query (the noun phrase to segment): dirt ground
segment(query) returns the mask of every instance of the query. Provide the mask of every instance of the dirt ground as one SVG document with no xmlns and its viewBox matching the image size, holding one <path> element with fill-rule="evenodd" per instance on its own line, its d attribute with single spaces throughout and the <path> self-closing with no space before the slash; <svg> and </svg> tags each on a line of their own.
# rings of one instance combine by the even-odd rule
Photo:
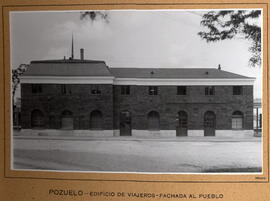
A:
<svg viewBox="0 0 270 201">
<path fill-rule="evenodd" d="M 148 139 L 122 138 L 118 141 L 116 138 L 100 139 L 74 139 L 72 138 L 68 139 L 62 138 L 58 139 L 42 138 L 15 138 L 13 142 L 14 166 L 15 169 L 34 169 L 57 170 L 86 171 L 105 171 L 128 172 L 188 172 L 192 173 L 209 172 L 256 172 L 261 171 L 262 158 L 261 153 L 261 143 L 259 138 L 243 139 L 236 140 L 209 138 L 195 139 L 191 138 L 173 139 Z"/>
</svg>

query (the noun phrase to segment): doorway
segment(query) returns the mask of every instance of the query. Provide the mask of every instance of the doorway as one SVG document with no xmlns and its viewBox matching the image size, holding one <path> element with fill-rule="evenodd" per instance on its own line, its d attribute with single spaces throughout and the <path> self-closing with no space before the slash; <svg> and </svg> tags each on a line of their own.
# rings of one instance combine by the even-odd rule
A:
<svg viewBox="0 0 270 201">
<path fill-rule="evenodd" d="M 188 127 L 188 116 L 186 112 L 185 111 L 182 111 L 178 112 L 178 124 L 176 128 L 176 136 L 187 136 L 188 134 L 187 135 Z"/>
<path fill-rule="evenodd" d="M 131 136 L 132 134 L 131 117 L 131 113 L 128 111 L 122 111 L 120 114 L 120 136 Z"/>
<path fill-rule="evenodd" d="M 204 136 L 215 136 L 216 124 L 216 118 L 215 113 L 211 111 L 207 111 L 204 115 Z"/>
</svg>

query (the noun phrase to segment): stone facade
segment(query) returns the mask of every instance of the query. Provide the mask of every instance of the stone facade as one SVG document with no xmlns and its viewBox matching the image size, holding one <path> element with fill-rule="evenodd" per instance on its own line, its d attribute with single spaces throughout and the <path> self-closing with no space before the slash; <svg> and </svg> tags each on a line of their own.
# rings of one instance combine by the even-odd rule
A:
<svg viewBox="0 0 270 201">
<path fill-rule="evenodd" d="M 232 129 L 232 115 L 234 111 L 241 111 L 244 116 L 243 129 L 249 130 L 253 128 L 253 86 L 243 86 L 243 95 L 233 95 L 233 86 L 215 86 L 215 95 L 211 96 L 205 96 L 205 86 L 187 86 L 187 95 L 177 95 L 177 86 L 158 86 L 159 91 L 157 95 L 148 95 L 148 86 L 131 86 L 130 95 L 121 95 L 120 90 L 121 86 L 114 86 L 114 128 L 119 130 L 119 117 L 120 111 L 130 111 L 132 115 L 132 128 L 139 130 L 147 130 L 147 114 L 152 111 L 157 111 L 160 116 L 160 130 L 174 130 L 177 125 L 177 116 L 179 111 L 185 111 L 188 116 L 188 129 L 195 130 L 203 129 L 204 125 L 204 114 L 208 111 L 213 111 L 216 115 L 216 129 L 223 130 Z"/>
<path fill-rule="evenodd" d="M 187 86 L 187 95 L 177 95 L 177 86 L 158 86 L 158 95 L 148 95 L 149 86 L 130 86 L 130 94 L 126 95 L 121 95 L 121 86 L 105 85 L 98 85 L 100 94 L 92 94 L 91 91 L 97 85 L 85 84 L 73 84 L 67 85 L 69 91 L 62 95 L 60 84 L 41 84 L 42 92 L 33 94 L 32 89 L 33 84 L 22 84 L 21 88 L 22 92 L 22 128 L 27 129 L 31 129 L 31 113 L 35 110 L 40 110 L 44 115 L 44 129 L 61 129 L 61 118 L 62 112 L 67 110 L 72 112 L 74 121 L 74 130 L 90 130 L 90 116 L 91 112 L 97 110 L 102 113 L 103 122 L 102 129 L 107 130 L 115 130 L 119 129 L 120 121 L 120 111 L 129 111 L 131 114 L 131 128 L 137 130 L 148 130 L 148 115 L 151 111 L 155 111 L 159 113 L 160 121 L 160 130 L 175 130 L 178 123 L 178 111 L 185 111 L 187 114 L 188 123 L 187 121 L 188 130 L 200 130 L 204 128 L 204 114 L 208 111 L 213 111 L 216 116 L 216 130 L 232 130 L 232 115 L 234 111 L 239 111 L 243 113 L 243 130 L 249 130 L 253 129 L 253 86 L 243 86 L 243 95 L 233 95 L 233 86 L 215 86 L 215 95 L 205 95 L 205 86 Z"/>
<path fill-rule="evenodd" d="M 91 112 L 97 110 L 102 112 L 103 124 L 103 129 L 112 129 L 113 125 L 113 85 L 98 85 L 98 87 L 102 94 L 91 94 L 91 90 L 97 85 L 83 85 L 78 84 L 74 85 L 68 85 L 68 90 L 65 95 L 61 91 L 61 86 L 64 85 L 56 84 L 42 84 L 42 93 L 32 93 L 32 84 L 22 84 L 21 88 L 22 100 L 22 128 L 28 129 L 32 128 L 31 123 L 31 113 L 35 110 L 40 110 L 44 115 L 44 129 L 61 129 L 61 118 L 63 111 L 68 111 L 72 112 L 74 121 L 74 129 L 81 130 L 90 129 L 90 116 Z"/>
<path fill-rule="evenodd" d="M 103 136 L 121 135 L 126 136 L 222 136 L 240 135 L 253 132 L 253 86 L 254 78 L 247 77 L 218 69 L 210 68 L 178 68 L 173 69 L 143 68 L 109 68 L 104 61 L 69 59 L 71 60 L 63 60 L 32 61 L 27 70 L 21 78 L 21 125 L 23 130 L 37 130 L 56 134 L 62 133 L 67 134 L 72 133 L 78 135 Z"/>
</svg>

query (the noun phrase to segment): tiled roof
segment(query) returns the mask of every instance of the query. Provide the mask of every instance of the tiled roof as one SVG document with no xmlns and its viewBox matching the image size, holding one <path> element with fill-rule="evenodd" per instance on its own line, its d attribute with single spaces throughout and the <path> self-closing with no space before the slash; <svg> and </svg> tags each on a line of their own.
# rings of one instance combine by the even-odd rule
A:
<svg viewBox="0 0 270 201">
<path fill-rule="evenodd" d="M 32 61 L 26 72 L 22 75 L 29 76 L 112 76 L 109 70 L 104 61 L 84 60 L 78 60 L 75 59 L 71 60 L 54 60 L 36 61 Z"/>
<path fill-rule="evenodd" d="M 202 78 L 218 78 L 216 79 L 229 78 L 233 79 L 236 78 L 240 78 L 244 79 L 249 77 L 244 76 L 237 74 L 236 74 L 215 68 L 110 68 L 111 73 L 116 77 L 119 78 L 162 78 L 177 79 L 175 78 L 186 79 L 184 78 L 190 79 L 195 78 L 193 79 Z"/>
<path fill-rule="evenodd" d="M 249 77 L 244 76 L 215 68 L 109 68 L 104 61 L 86 60 L 73 59 L 71 60 L 52 60 L 36 61 L 32 61 L 28 69 L 23 75 L 26 76 L 113 76 L 117 78 L 150 78 L 179 79 L 186 79 L 211 78 L 215 78 L 220 79 L 224 78 L 237 79 L 237 78 L 244 79 L 248 79 Z"/>
</svg>

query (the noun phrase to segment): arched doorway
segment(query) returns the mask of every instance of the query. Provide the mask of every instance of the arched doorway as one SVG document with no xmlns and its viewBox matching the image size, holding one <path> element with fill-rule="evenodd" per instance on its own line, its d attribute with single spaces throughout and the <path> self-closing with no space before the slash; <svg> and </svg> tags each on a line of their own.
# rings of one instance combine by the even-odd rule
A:
<svg viewBox="0 0 270 201">
<path fill-rule="evenodd" d="M 61 129 L 70 130 L 72 130 L 74 126 L 73 123 L 73 115 L 71 111 L 67 110 L 66 110 L 62 112 L 61 121 Z"/>
<path fill-rule="evenodd" d="M 233 111 L 232 118 L 232 129 L 243 129 L 243 113 L 239 111 L 235 111 L 234 113 Z"/>
<path fill-rule="evenodd" d="M 120 113 L 120 136 L 131 136 L 132 134 L 132 130 L 131 117 L 131 113 L 128 111 L 123 111 L 121 112 Z"/>
<path fill-rule="evenodd" d="M 39 110 L 33 110 L 31 114 L 31 128 L 44 128 L 44 124 L 45 124 L 44 120 L 44 116 L 42 112 Z"/>
<path fill-rule="evenodd" d="M 178 118 L 176 131 L 176 135 L 179 136 L 187 136 L 188 124 L 188 116 L 186 112 L 185 111 L 181 111 L 179 112 L 178 113 Z"/>
<path fill-rule="evenodd" d="M 148 130 L 160 130 L 160 118 L 159 113 L 155 111 L 151 111 L 150 113 L 149 111 L 147 118 L 148 116 Z"/>
<path fill-rule="evenodd" d="M 95 110 L 91 112 L 90 117 L 90 129 L 97 130 L 102 130 L 103 128 L 103 118 L 102 114 L 99 110 Z"/>
<path fill-rule="evenodd" d="M 211 111 L 207 111 L 204 115 L 204 136 L 215 136 L 216 122 L 216 117 L 215 113 Z"/>
</svg>

